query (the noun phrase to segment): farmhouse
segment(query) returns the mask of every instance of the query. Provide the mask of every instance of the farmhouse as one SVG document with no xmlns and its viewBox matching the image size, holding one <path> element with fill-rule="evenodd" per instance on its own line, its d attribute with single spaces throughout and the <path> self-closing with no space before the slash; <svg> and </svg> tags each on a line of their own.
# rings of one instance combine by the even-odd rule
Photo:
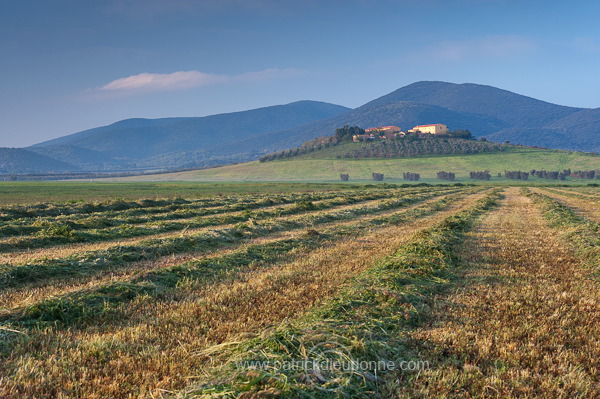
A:
<svg viewBox="0 0 600 399">
<path fill-rule="evenodd" d="M 388 133 L 392 133 L 392 134 L 401 132 L 401 128 L 396 126 L 384 126 L 380 127 L 377 127 L 371 128 L 364 130 L 368 133 L 376 134 L 379 135 L 383 135 Z"/>
<path fill-rule="evenodd" d="M 363 135 L 353 135 L 353 142 L 370 141 L 375 140 L 375 135 L 371 134 L 365 134 Z"/>
<path fill-rule="evenodd" d="M 399 136 L 404 138 L 404 134 L 399 126 L 382 126 L 378 127 L 370 128 L 365 130 L 366 134 L 362 135 L 354 136 L 353 139 L 355 142 L 369 140 L 373 140 L 377 138 L 393 139 Z"/>
<path fill-rule="evenodd" d="M 444 134 L 448 133 L 448 129 L 446 125 L 442 124 L 429 124 L 425 125 L 419 125 L 414 127 L 407 132 L 415 133 L 418 132 L 422 133 L 437 134 Z"/>
</svg>

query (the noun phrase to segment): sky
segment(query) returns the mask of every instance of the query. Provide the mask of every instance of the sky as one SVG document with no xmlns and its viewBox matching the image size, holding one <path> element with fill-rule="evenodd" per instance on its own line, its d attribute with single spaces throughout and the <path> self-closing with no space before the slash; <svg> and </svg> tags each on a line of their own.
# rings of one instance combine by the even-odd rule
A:
<svg viewBox="0 0 600 399">
<path fill-rule="evenodd" d="M 424 80 L 485 84 L 557 104 L 588 108 L 600 108 L 600 1 L 479 0 L 77 0 L 0 0 L 0 147 L 22 147 L 129 118 L 154 118 L 184 116 L 205 116 L 306 100 L 322 101 L 354 108 L 411 83 Z"/>
</svg>

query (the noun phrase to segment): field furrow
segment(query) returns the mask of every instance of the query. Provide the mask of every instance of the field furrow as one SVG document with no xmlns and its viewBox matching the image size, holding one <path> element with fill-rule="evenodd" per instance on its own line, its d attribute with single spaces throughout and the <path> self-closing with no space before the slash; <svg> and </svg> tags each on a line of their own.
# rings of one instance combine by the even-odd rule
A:
<svg viewBox="0 0 600 399">
<path fill-rule="evenodd" d="M 258 215 L 263 217 L 269 214 L 282 215 L 299 213 L 308 210 L 303 204 L 311 204 L 311 210 L 331 208 L 330 207 L 393 197 L 395 193 L 390 190 L 385 192 L 358 194 L 342 196 L 331 194 L 323 195 L 280 197 L 273 199 L 265 198 L 255 201 L 209 208 L 197 206 L 193 210 L 188 209 L 183 212 L 177 210 L 158 217 L 154 215 L 146 216 L 124 216 L 100 215 L 76 221 L 61 218 L 47 219 L 34 219 L 29 226 L 5 226 L 5 230 L 12 230 L 15 234 L 4 233 L 9 237 L 0 240 L 0 252 L 11 252 L 31 248 L 43 248 L 62 243 L 69 244 L 84 243 L 149 236 L 185 229 L 191 229 L 230 223 L 244 222 Z M 416 195 L 422 190 L 417 190 Z"/>
<path fill-rule="evenodd" d="M 341 239 L 327 240 L 333 231 L 319 230 L 318 235 L 308 234 L 310 239 L 318 243 L 307 252 L 296 242 L 293 251 L 282 245 L 279 255 L 255 251 L 255 262 L 242 261 L 243 267 L 235 269 L 235 259 L 229 258 L 219 279 L 215 281 L 212 273 L 206 276 L 192 274 L 194 268 L 174 268 L 169 272 L 180 272 L 176 281 L 169 279 L 174 276 L 164 273 L 144 275 L 142 280 L 132 282 L 146 286 L 163 282 L 167 288 L 156 296 L 156 286 L 129 302 L 125 301 L 112 316 L 88 328 L 62 328 L 50 325 L 42 329 L 28 329 L 26 338 L 16 333 L 9 344 L 11 350 L 1 365 L 0 395 L 43 395 L 52 391 L 56 396 L 105 397 L 154 396 L 168 390 L 184 387 L 191 378 L 198 375 L 211 359 L 195 354 L 207 346 L 249 333 L 257 333 L 269 326 L 295 318 L 338 292 L 349 279 L 370 267 L 376 259 L 387 255 L 417 232 L 468 206 L 484 194 L 478 193 L 454 202 L 442 210 L 434 209 L 417 219 L 380 216 L 377 223 L 367 222 L 339 227 Z M 27 346 L 31 339 L 37 342 L 35 349 Z"/>
<path fill-rule="evenodd" d="M 420 358 L 428 360 L 432 368 L 419 373 L 400 373 L 397 380 L 388 384 L 389 394 L 398 397 L 568 397 L 595 398 L 600 391 L 600 371 L 597 360 L 600 353 L 600 287 L 591 270 L 583 266 L 555 230 L 549 227 L 541 212 L 531 199 L 520 194 L 518 188 L 508 188 L 499 208 L 488 214 L 469 236 L 460 252 L 465 264 L 462 275 L 451 292 L 437 297 L 431 303 L 430 321 L 410 333 L 409 350 L 417 352 Z"/>
<path fill-rule="evenodd" d="M 146 232 L 129 228 L 130 232 L 119 235 L 104 233 L 104 240 L 98 239 L 91 243 L 71 243 L 63 245 L 56 245 L 60 240 L 47 239 L 50 247 L 5 253 L 0 253 L 0 262 L 13 265 L 28 262 L 35 262 L 36 258 L 41 259 L 58 258 L 79 252 L 94 251 L 108 248 L 113 245 L 130 245 L 149 239 L 160 239 L 179 234 L 179 230 L 184 230 L 187 234 L 196 233 L 220 226 L 229 226 L 251 220 L 299 214 L 316 210 L 341 209 L 361 204 L 375 204 L 394 195 L 390 193 L 382 198 L 370 199 L 371 195 L 364 198 L 351 197 L 348 201 L 323 201 L 311 202 L 315 206 L 305 207 L 306 203 L 286 205 L 277 205 L 265 207 L 258 211 L 241 211 L 227 212 L 217 217 L 211 216 L 201 216 L 190 219 L 177 220 L 167 225 L 165 230 L 164 224 L 155 225 L 150 223 Z"/>
<path fill-rule="evenodd" d="M 408 236 L 399 246 L 391 249 L 390 254 L 374 261 L 372 265 L 349 281 L 339 294 L 307 313 L 305 317 L 274 327 L 253 338 L 232 341 L 212 346 L 198 353 L 211 361 L 204 375 L 200 375 L 177 397 L 194 398 L 221 397 L 260 397 L 268 395 L 279 397 L 317 397 L 388 398 L 381 391 L 385 382 L 369 364 L 381 362 L 401 365 L 398 356 L 404 357 L 405 344 L 398 334 L 404 327 L 413 325 L 420 316 L 426 298 L 440 286 L 447 283 L 448 271 L 456 261 L 452 253 L 460 244 L 465 233 L 477 218 L 495 205 L 499 195 L 495 189 L 465 207 Z"/>
<path fill-rule="evenodd" d="M 297 239 L 306 234 L 306 227 L 301 227 L 229 245 L 220 250 L 199 251 L 168 255 L 154 259 L 130 263 L 117 269 L 105 270 L 92 276 L 74 277 L 70 279 L 54 281 L 49 285 L 47 280 L 40 284 L 34 284 L 20 288 L 0 291 L 0 315 L 9 312 L 13 309 L 29 305 L 52 296 L 60 296 L 74 291 L 89 290 L 95 287 L 132 278 L 134 275 L 156 269 L 165 269 L 194 260 L 215 258 L 235 251 L 242 246 L 267 245 L 279 241 Z M 384 211 L 378 211 L 375 207 L 368 214 L 340 221 L 340 220 L 319 224 L 311 223 L 312 227 L 318 227 L 319 231 L 327 232 L 333 228 L 339 230 L 356 225 L 363 225 L 367 223 L 380 224 L 387 222 L 400 220 L 404 214 L 409 213 L 414 217 L 420 217 L 420 210 L 424 214 L 430 209 L 443 206 L 461 198 L 465 194 L 459 193 L 426 200 L 400 209 L 394 208 Z M 346 210 L 352 210 L 349 206 Z"/>
<path fill-rule="evenodd" d="M 51 317 L 45 311 L 36 308 L 51 309 L 60 308 L 60 312 L 54 315 L 51 319 L 68 320 L 72 321 L 68 309 L 75 308 L 78 320 L 88 318 L 79 314 L 80 303 L 85 302 L 88 309 L 98 308 L 94 318 L 102 311 L 107 310 L 105 303 L 107 298 L 114 302 L 129 301 L 150 291 L 157 295 L 156 289 L 146 287 L 146 280 L 150 274 L 155 283 L 164 280 L 160 285 L 166 283 L 167 288 L 173 284 L 173 279 L 192 278 L 194 273 L 202 277 L 217 275 L 226 264 L 229 271 L 241 257 L 241 265 L 245 267 L 248 253 L 250 262 L 257 257 L 256 253 L 276 253 L 282 242 L 290 249 L 297 247 L 309 251 L 326 241 L 334 241 L 349 235 L 352 229 L 359 230 L 388 223 L 400 223 L 412 218 L 417 219 L 441 210 L 464 197 L 469 192 L 464 192 L 422 202 L 415 205 L 406 207 L 404 203 L 389 203 L 376 209 L 371 207 L 346 210 L 340 214 L 331 214 L 320 212 L 311 216 L 312 222 L 289 226 L 289 229 L 264 235 L 250 241 L 246 239 L 225 245 L 226 248 L 216 252 L 212 250 L 208 253 L 195 252 L 193 257 L 188 258 L 189 252 L 138 262 L 125 263 L 120 267 L 89 275 L 76 274 L 60 280 L 43 279 L 39 284 L 31 284 L 6 290 L 1 296 L 5 306 L 0 315 L 4 319 L 11 314 L 28 313 L 27 319 L 40 319 L 31 315 L 32 309 L 36 309 L 34 313 Z M 319 229 L 319 241 L 314 241 L 308 233 L 315 230 L 307 230 L 307 226 Z M 20 308 L 21 304 L 32 304 L 30 307 Z M 43 299 L 60 295 L 55 299 Z M 260 244 L 250 245 L 254 241 Z"/>
<path fill-rule="evenodd" d="M 95 275 L 101 272 L 117 269 L 136 261 L 156 259 L 165 256 L 186 252 L 209 251 L 224 245 L 241 243 L 248 239 L 268 235 L 285 230 L 306 228 L 310 226 L 364 215 L 404 206 L 436 196 L 436 192 L 431 194 L 407 195 L 396 199 L 384 200 L 369 204 L 357 204 L 335 207 L 327 211 L 313 212 L 304 209 L 299 211 L 299 215 L 277 218 L 266 217 L 262 220 L 251 220 L 246 223 L 229 226 L 221 226 L 217 229 L 203 229 L 198 232 L 175 233 L 165 238 L 145 240 L 127 245 L 118 245 L 94 251 L 71 254 L 65 258 L 51 259 L 44 259 L 38 262 L 21 265 L 4 265 L 0 270 L 0 287 L 16 287 L 34 284 L 39 281 L 45 284 L 52 280 L 68 279 Z"/>
<path fill-rule="evenodd" d="M 560 203 L 572 209 L 575 213 L 583 218 L 596 222 L 600 222 L 600 202 L 590 198 L 573 195 L 557 191 L 559 190 L 551 190 L 544 188 L 530 188 L 532 192 L 540 193 L 558 201 Z"/>
<path fill-rule="evenodd" d="M 562 194 L 571 195 L 582 197 L 586 197 L 595 200 L 600 200 L 600 192 L 596 189 L 589 187 L 565 188 L 561 188 L 554 187 L 550 188 L 546 188 L 551 190 Z"/>
</svg>

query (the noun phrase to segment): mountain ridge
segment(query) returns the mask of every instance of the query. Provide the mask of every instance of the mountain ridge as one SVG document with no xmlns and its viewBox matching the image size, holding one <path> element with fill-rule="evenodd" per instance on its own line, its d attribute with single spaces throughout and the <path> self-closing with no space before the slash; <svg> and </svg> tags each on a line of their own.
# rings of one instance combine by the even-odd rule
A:
<svg viewBox="0 0 600 399">
<path fill-rule="evenodd" d="M 336 128 L 346 125 L 357 125 L 365 128 L 384 125 L 396 125 L 406 129 L 425 123 L 444 123 L 452 129 L 469 129 L 475 136 L 494 141 L 580 151 L 600 151 L 600 136 L 596 126 L 600 126 L 600 109 L 592 109 L 562 106 L 490 86 L 472 83 L 451 83 L 439 81 L 420 81 L 400 88 L 354 109 L 317 101 L 302 101 L 245 111 L 198 117 L 179 117 L 152 119 L 132 118 L 39 143 L 25 149 L 72 165 L 72 169 L 93 170 L 160 170 L 187 167 L 201 167 L 253 160 L 264 154 L 298 146 L 316 137 L 332 135 Z"/>
</svg>

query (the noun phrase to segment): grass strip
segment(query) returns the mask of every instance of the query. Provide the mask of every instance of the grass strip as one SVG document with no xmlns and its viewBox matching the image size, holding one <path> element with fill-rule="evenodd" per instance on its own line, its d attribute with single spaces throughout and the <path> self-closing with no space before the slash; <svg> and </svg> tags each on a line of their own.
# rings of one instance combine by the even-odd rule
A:
<svg viewBox="0 0 600 399">
<path fill-rule="evenodd" d="M 554 188 L 548 187 L 543 188 L 551 193 L 576 199 L 586 201 L 592 203 L 596 203 L 596 204 L 600 202 L 600 197 L 596 197 L 575 191 L 569 190 L 559 190 Z"/>
<path fill-rule="evenodd" d="M 104 241 L 153 235 L 184 229 L 192 229 L 246 221 L 252 218 L 293 214 L 305 211 L 325 209 L 335 206 L 394 197 L 398 192 L 382 191 L 348 196 L 318 195 L 294 197 L 294 202 L 288 198 L 277 198 L 273 200 L 269 198 L 263 198 L 258 202 L 247 204 L 236 204 L 224 207 L 203 209 L 182 213 L 172 212 L 157 218 L 102 218 L 97 216 L 76 222 L 37 220 L 32 223 L 36 226 L 20 226 L 21 231 L 30 230 L 31 236 L 23 237 L 13 237 L 7 241 L 0 243 L 0 251 L 10 251 L 22 249 L 50 247 L 59 244 L 100 242 Z M 262 211 L 258 210 L 255 214 L 252 210 L 272 206 L 277 205 L 295 204 L 288 208 L 280 208 L 270 211 Z M 185 217 L 189 219 L 177 221 L 166 221 Z M 219 216 L 207 217 L 203 216 L 223 214 Z M 244 212 L 232 214 L 226 214 L 240 211 Z"/>
<path fill-rule="evenodd" d="M 390 371 L 389 367 L 399 367 L 402 359 L 407 362 L 419 360 L 411 359 L 403 339 L 402 331 L 420 323 L 430 297 L 448 283 L 458 262 L 455 251 L 478 217 L 496 205 L 501 196 L 498 190 L 494 190 L 471 206 L 416 234 L 393 254 L 375 262 L 374 267 L 355 279 L 349 288 L 326 305 L 293 324 L 280 326 L 273 331 L 267 331 L 257 338 L 224 344 L 204 350 L 195 355 L 223 365 L 207 375 L 205 381 L 177 396 L 189 398 L 214 398 L 288 397 L 299 398 L 372 398 L 385 397 L 386 372 Z"/>
<path fill-rule="evenodd" d="M 307 212 L 313 212 L 316 207 L 312 202 L 303 203 L 284 211 L 291 215 L 300 214 L 300 217 L 287 219 L 277 219 L 282 211 L 262 212 L 263 220 L 254 220 L 247 215 L 246 222 L 242 222 L 230 228 L 224 228 L 198 233 L 158 239 L 147 239 L 135 245 L 116 246 L 101 250 L 71 255 L 65 258 L 44 260 L 40 262 L 16 266 L 7 264 L 0 266 L 0 289 L 19 286 L 43 280 L 77 277 L 92 275 L 104 270 L 117 268 L 129 262 L 154 259 L 163 256 L 190 251 L 203 251 L 241 242 L 245 239 L 261 237 L 275 232 L 302 228 L 308 226 L 356 217 L 374 212 L 381 212 L 398 207 L 404 207 L 440 195 L 436 193 L 422 193 L 389 200 L 376 206 L 366 206 L 348 210 L 318 213 L 301 216 Z"/>
<path fill-rule="evenodd" d="M 146 199 L 135 201 L 126 201 L 118 199 L 100 202 L 87 202 L 69 201 L 65 203 L 42 203 L 22 206 L 18 205 L 11 206 L 7 206 L 0 208 L 0 222 L 13 221 L 17 219 L 28 219 L 44 217 L 57 217 L 67 215 L 74 215 L 135 210 L 156 208 L 175 207 L 193 202 L 200 203 L 205 206 L 215 201 L 211 199 L 199 199 L 190 201 L 182 198 L 161 200 Z"/>
<path fill-rule="evenodd" d="M 245 198 L 226 200 L 231 204 L 214 203 L 220 206 L 207 207 L 204 200 L 200 204 L 184 205 L 172 204 L 164 207 L 136 209 L 119 213 L 111 212 L 104 214 L 96 214 L 92 216 L 79 214 L 48 218 L 31 218 L 18 220 L 0 227 L 0 236 L 13 237 L 35 233 L 36 237 L 31 237 L 0 244 L 0 250 L 36 247 L 47 243 L 44 238 L 55 241 L 74 242 L 87 242 L 115 236 L 122 238 L 131 236 L 136 229 L 131 229 L 132 225 L 212 215 L 240 211 L 247 211 L 275 205 L 282 205 L 310 201 L 340 201 L 348 203 L 388 197 L 394 194 L 382 191 L 377 193 L 371 192 L 355 195 L 336 195 L 332 193 L 267 197 L 249 200 Z M 81 231 L 95 230 L 90 233 L 81 233 Z M 128 225 L 126 229 L 118 229 L 124 225 Z M 139 235 L 145 234 L 141 229 Z M 111 227 L 117 227 L 117 229 L 107 229 Z"/>
<path fill-rule="evenodd" d="M 443 209 L 462 197 L 466 193 L 459 193 L 400 213 L 366 220 L 347 226 L 336 226 L 326 231 L 316 233 L 313 229 L 298 237 L 280 240 L 271 243 L 251 245 L 223 256 L 186 262 L 182 264 L 145 273 L 132 279 L 108 284 L 89 290 L 73 292 L 63 296 L 44 300 L 24 309 L 19 309 L 1 317 L 0 322 L 11 323 L 18 328 L 55 324 L 66 326 L 92 322 L 97 323 L 114 312 L 121 306 L 141 295 L 147 295 L 159 299 L 166 296 L 181 283 L 191 280 L 214 281 L 232 272 L 241 271 L 251 263 L 267 265 L 285 260 L 287 256 L 294 256 L 292 250 L 300 248 L 305 252 L 345 237 L 359 237 L 361 232 L 374 226 L 389 223 L 400 223 L 427 216 Z M 324 220 L 329 220 L 332 215 L 324 215 Z"/>
<path fill-rule="evenodd" d="M 57 221 L 76 227 L 84 228 L 89 224 L 93 226 L 100 220 L 107 223 L 103 226 L 111 226 L 113 222 L 118 223 L 125 219 L 129 224 L 146 220 L 165 220 L 202 215 L 209 215 L 226 212 L 256 208 L 278 204 L 287 204 L 305 199 L 314 200 L 328 199 L 352 194 L 353 192 L 334 193 L 329 192 L 325 193 L 292 193 L 287 195 L 227 197 L 220 197 L 208 199 L 183 199 L 159 202 L 157 206 L 127 208 L 123 210 L 110 209 L 96 212 L 79 212 L 75 206 L 73 210 L 60 204 L 61 210 L 47 216 L 26 217 L 7 219 L 7 223 L 2 223 L 0 230 L 0 235 L 14 235 L 10 228 L 31 227 L 32 224 Z M 43 204 L 49 208 L 58 204 Z M 10 215 L 4 214 L 5 219 Z"/>
<path fill-rule="evenodd" d="M 574 210 L 554 199 L 546 195 L 532 192 L 526 188 L 522 188 L 522 193 L 534 201 L 534 202 L 541 210 L 550 227 L 557 229 L 562 238 L 569 242 L 578 258 L 582 261 L 584 265 L 593 269 L 598 272 L 600 268 L 600 223 L 594 222 L 576 214 Z"/>
</svg>

